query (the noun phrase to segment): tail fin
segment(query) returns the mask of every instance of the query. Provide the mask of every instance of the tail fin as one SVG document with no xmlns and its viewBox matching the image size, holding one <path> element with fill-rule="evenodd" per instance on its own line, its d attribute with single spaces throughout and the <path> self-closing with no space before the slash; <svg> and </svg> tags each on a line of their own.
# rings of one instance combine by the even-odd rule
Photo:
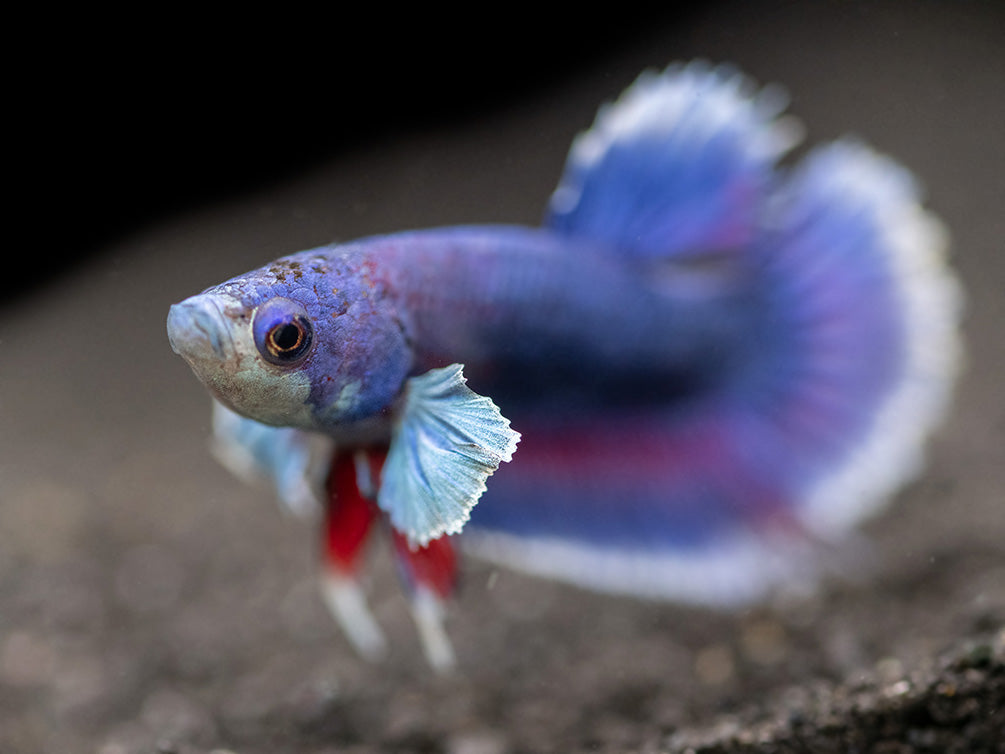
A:
<svg viewBox="0 0 1005 754">
<path fill-rule="evenodd" d="M 731 249 L 761 291 L 743 366 L 717 389 L 657 413 L 579 417 L 562 425 L 546 417 L 511 417 L 523 434 L 519 462 L 499 472 L 472 516 L 469 540 L 476 552 L 520 568 L 611 591 L 718 604 L 740 602 L 813 573 L 812 541 L 831 538 L 871 511 L 917 471 L 924 440 L 942 413 L 958 364 L 959 290 L 944 261 L 945 235 L 939 223 L 920 206 L 917 188 L 906 170 L 850 139 L 815 150 L 790 172 L 775 165 L 794 140 L 775 93 L 756 92 L 733 72 L 694 64 L 640 79 L 614 106 L 602 110 L 592 130 L 577 138 L 548 220 L 561 233 L 596 237 L 635 257 L 654 259 Z"/>
<path fill-rule="evenodd" d="M 765 463 L 773 454 L 799 495 L 801 518 L 813 529 L 822 533 L 845 528 L 872 510 L 920 469 L 923 442 L 942 416 L 962 356 L 957 331 L 962 295 L 945 262 L 946 234 L 940 222 L 921 207 L 916 183 L 905 169 L 858 142 L 848 139 L 814 150 L 798 165 L 773 197 L 767 228 L 755 246 L 764 281 L 767 336 L 764 355 L 749 388 L 752 442 Z"/>
</svg>

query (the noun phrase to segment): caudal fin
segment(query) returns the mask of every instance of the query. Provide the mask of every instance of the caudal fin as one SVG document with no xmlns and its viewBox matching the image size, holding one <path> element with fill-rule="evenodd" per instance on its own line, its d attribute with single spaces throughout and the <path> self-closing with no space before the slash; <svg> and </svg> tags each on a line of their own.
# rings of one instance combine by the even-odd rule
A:
<svg viewBox="0 0 1005 754">
<path fill-rule="evenodd" d="M 958 332 L 962 295 L 946 263 L 947 234 L 939 221 L 922 207 L 916 182 L 906 169 L 857 141 L 846 139 L 814 150 L 787 176 L 773 198 L 765 229 L 752 250 L 764 281 L 764 344 L 748 383 L 738 384 L 750 424 L 745 431 L 753 458 L 785 478 L 798 497 L 800 518 L 813 529 L 823 533 L 845 528 L 872 510 L 920 469 L 923 443 L 942 416 L 962 358 Z"/>
<path fill-rule="evenodd" d="M 758 91 L 732 70 L 693 64 L 641 78 L 613 105 L 601 110 L 592 129 L 576 139 L 548 221 L 559 232 L 599 240 L 632 258 L 655 259 L 728 251 L 758 292 L 750 313 L 750 336 L 733 371 L 708 391 L 630 416 L 610 409 L 571 419 L 513 416 L 523 435 L 519 462 L 499 472 L 471 519 L 469 542 L 490 559 L 604 590 L 719 604 L 745 601 L 779 585 L 812 578 L 814 539 L 831 539 L 877 507 L 919 469 L 924 441 L 942 415 L 960 360 L 960 292 L 945 260 L 946 234 L 938 221 L 921 206 L 917 184 L 903 167 L 850 139 L 814 150 L 791 170 L 775 164 L 794 141 L 795 130 L 781 114 L 782 99 L 771 89 Z"/>
</svg>

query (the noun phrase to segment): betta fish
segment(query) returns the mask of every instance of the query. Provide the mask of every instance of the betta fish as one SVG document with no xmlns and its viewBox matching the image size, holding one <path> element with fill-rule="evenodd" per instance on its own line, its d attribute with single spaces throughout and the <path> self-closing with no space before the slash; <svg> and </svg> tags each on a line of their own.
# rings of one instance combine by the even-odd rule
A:
<svg viewBox="0 0 1005 754">
<path fill-rule="evenodd" d="M 320 510 L 323 526 L 322 595 L 354 645 L 366 656 L 378 656 L 386 644 L 359 587 L 360 558 L 373 531 L 387 532 L 430 662 L 444 668 L 454 659 L 441 619 L 458 568 L 455 543 L 491 561 L 601 591 L 721 606 L 739 605 L 820 574 L 816 546 L 839 540 L 918 471 L 925 439 L 944 412 L 959 360 L 960 291 L 945 261 L 946 236 L 939 221 L 922 207 L 911 173 L 856 139 L 847 138 L 789 157 L 801 134 L 778 88 L 759 88 L 733 68 L 696 62 L 642 75 L 575 140 L 541 227 L 474 225 L 399 232 L 298 252 L 205 290 L 169 309 L 169 340 L 214 397 L 214 445 L 218 457 L 240 474 L 264 476 L 292 511 Z"/>
</svg>

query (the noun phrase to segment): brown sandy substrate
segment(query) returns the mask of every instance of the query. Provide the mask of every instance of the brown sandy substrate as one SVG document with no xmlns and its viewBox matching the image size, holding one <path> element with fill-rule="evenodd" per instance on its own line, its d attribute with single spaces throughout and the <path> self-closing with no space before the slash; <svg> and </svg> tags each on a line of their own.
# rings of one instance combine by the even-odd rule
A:
<svg viewBox="0 0 1005 754">
<path fill-rule="evenodd" d="M 760 12 L 720 4 L 682 28 L 659 30 L 552 91 L 457 126 L 345 156 L 281 187 L 150 228 L 116 244 L 77 273 L 0 312 L 0 752 L 261 752 L 402 751 L 490 754 L 557 751 L 782 752 L 1002 752 L 1005 738 L 1005 387 L 1005 305 L 1005 117 L 1002 15 L 989 4 L 866 5 L 871 11 L 807 3 Z M 356 659 L 323 610 L 313 583 L 314 532 L 280 514 L 266 493 L 243 488 L 206 454 L 207 398 L 165 340 L 164 319 L 169 303 L 288 251 L 381 231 L 458 222 L 536 222 L 575 132 L 640 69 L 694 56 L 732 60 L 761 80 L 785 82 L 813 141 L 853 131 L 914 168 L 953 233 L 955 264 L 968 290 L 967 340 L 970 357 L 953 414 L 932 443 L 927 472 L 864 529 L 875 555 L 870 574 L 829 583 L 815 596 L 731 614 L 596 595 L 470 562 L 447 624 L 459 657 L 458 673 L 438 678 L 426 669 L 403 598 L 381 547 L 373 554 L 372 607 L 392 642 L 391 657 L 376 667 Z"/>
</svg>

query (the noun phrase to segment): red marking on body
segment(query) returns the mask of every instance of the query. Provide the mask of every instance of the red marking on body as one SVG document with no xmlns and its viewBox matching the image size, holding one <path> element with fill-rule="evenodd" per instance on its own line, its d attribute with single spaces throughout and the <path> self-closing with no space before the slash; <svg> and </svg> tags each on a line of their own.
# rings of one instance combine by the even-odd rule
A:
<svg viewBox="0 0 1005 754">
<path fill-rule="evenodd" d="M 613 417 L 603 417 L 595 421 L 571 421 L 555 426 L 543 422 L 525 421 L 519 425 L 522 436 L 518 451 L 520 475 L 565 476 L 581 477 L 585 473 L 598 478 L 617 478 L 621 476 L 658 478 L 703 467 L 720 467 L 731 451 L 718 422 L 694 421 L 689 425 L 682 422 L 668 432 L 668 423 L 648 418 L 621 419 Z"/>
<path fill-rule="evenodd" d="M 666 490 L 668 503 L 684 512 L 688 505 L 687 490 L 711 493 L 721 502 L 721 512 L 756 529 L 778 531 L 791 536 L 803 536 L 791 491 L 779 485 L 772 475 L 773 469 L 762 469 L 754 456 L 725 429 L 732 417 L 720 416 L 672 424 L 651 418 L 611 419 L 599 422 L 571 421 L 558 426 L 528 421 L 518 424 L 522 437 L 512 465 L 497 472 L 517 482 L 521 488 L 572 489 L 584 488 L 610 490 L 611 504 L 630 516 L 638 490 L 651 501 L 653 489 Z"/>
</svg>

